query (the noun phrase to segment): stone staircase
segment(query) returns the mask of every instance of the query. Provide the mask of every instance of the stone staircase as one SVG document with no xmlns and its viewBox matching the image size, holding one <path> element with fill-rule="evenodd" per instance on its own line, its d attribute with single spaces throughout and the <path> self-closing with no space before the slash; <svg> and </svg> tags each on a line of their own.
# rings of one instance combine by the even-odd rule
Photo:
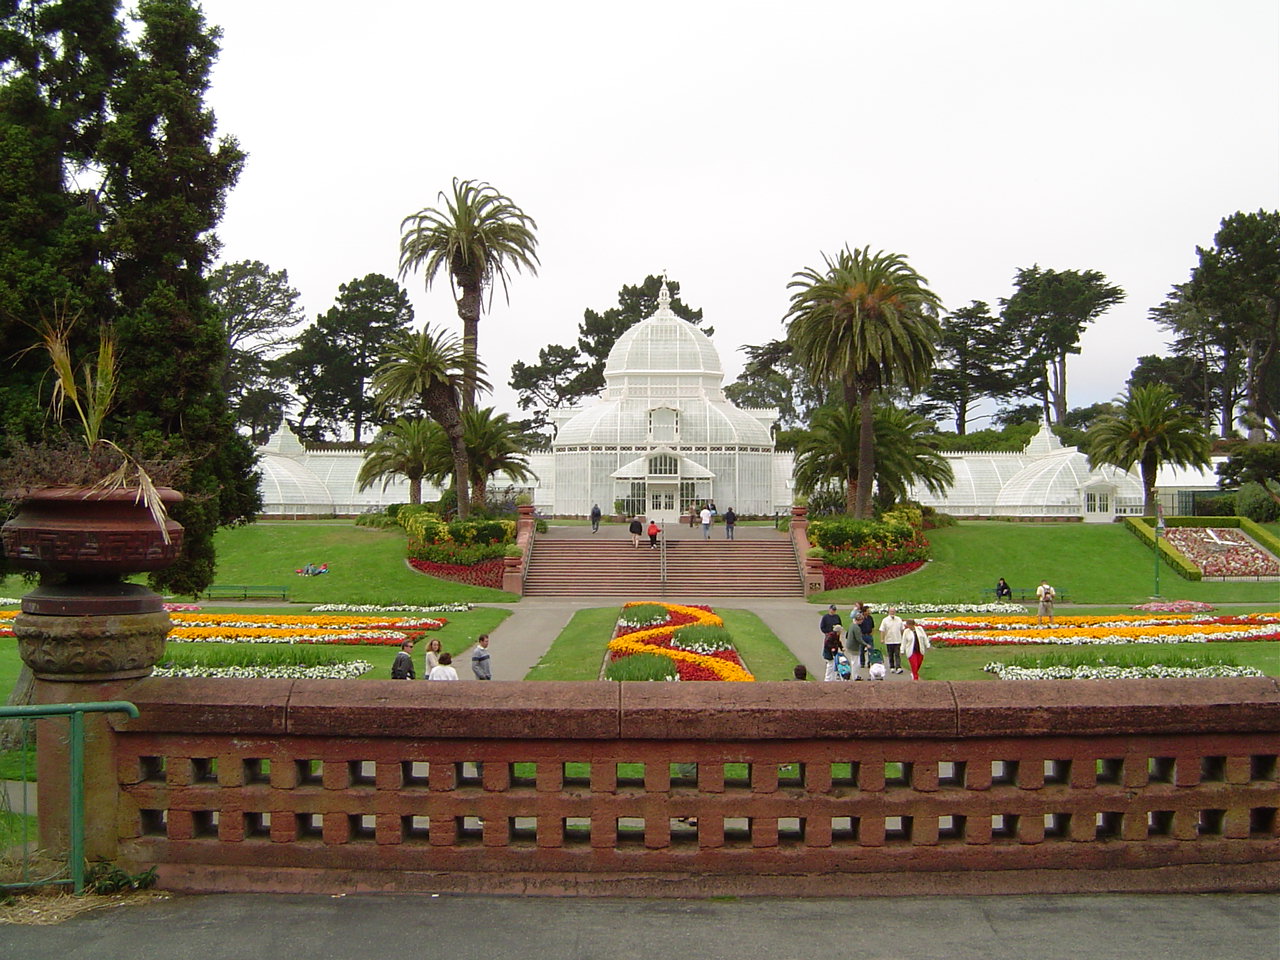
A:
<svg viewBox="0 0 1280 960">
<path fill-rule="evenodd" d="M 667 542 L 667 584 L 664 592 L 661 577 L 659 551 L 650 549 L 646 541 L 638 550 L 627 540 L 538 538 L 525 583 L 525 596 L 629 596 L 643 598 L 678 597 L 689 601 L 704 596 L 803 597 L 803 584 L 792 546 L 788 540 L 672 540 Z"/>
</svg>

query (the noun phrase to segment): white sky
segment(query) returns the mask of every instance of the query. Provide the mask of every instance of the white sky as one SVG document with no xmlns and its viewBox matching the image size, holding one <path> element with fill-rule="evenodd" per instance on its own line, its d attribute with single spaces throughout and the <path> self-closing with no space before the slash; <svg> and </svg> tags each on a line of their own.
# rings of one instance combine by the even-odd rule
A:
<svg viewBox="0 0 1280 960">
<path fill-rule="evenodd" d="M 236 136 L 250 157 L 220 230 L 224 260 L 257 259 L 288 271 L 310 317 L 329 308 L 340 284 L 374 271 L 396 277 L 400 220 L 437 200 L 454 176 L 489 181 L 538 221 L 539 276 L 518 275 L 481 322 L 480 345 L 500 409 L 516 412 L 509 367 L 549 342 L 573 343 L 584 308 L 607 309 L 621 287 L 667 268 L 689 304 L 703 308 L 731 382 L 743 365 L 738 347 L 781 336 L 790 276 L 846 244 L 903 253 L 950 308 L 1009 295 L 1016 268 L 1097 269 L 1129 296 L 1087 332 L 1068 376 L 1072 407 L 1114 397 L 1140 354 L 1168 351 L 1146 312 L 1189 272 L 1226 214 L 1280 208 L 1280 5 L 1271 0 L 812 2 L 486 2 L 203 0 L 206 16 L 226 34 L 209 98 L 223 132 Z M 425 293 L 420 275 L 405 278 L 420 321 L 461 329 L 446 281 Z"/>
</svg>

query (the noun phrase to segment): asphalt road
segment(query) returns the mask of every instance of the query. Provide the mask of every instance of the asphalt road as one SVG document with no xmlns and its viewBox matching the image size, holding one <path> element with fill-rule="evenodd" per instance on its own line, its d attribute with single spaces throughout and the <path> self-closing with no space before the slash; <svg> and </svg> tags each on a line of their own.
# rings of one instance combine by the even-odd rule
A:
<svg viewBox="0 0 1280 960">
<path fill-rule="evenodd" d="M 416 896 L 191 896 L 91 912 L 53 926 L 0 926 L 0 957 L 28 960 L 162 960 L 352 960 L 417 957 L 456 960 L 836 960 L 936 960 L 1277 960 L 1280 956 L 1280 895 L 1123 895 L 884 898 L 848 900 L 631 900 Z"/>
</svg>

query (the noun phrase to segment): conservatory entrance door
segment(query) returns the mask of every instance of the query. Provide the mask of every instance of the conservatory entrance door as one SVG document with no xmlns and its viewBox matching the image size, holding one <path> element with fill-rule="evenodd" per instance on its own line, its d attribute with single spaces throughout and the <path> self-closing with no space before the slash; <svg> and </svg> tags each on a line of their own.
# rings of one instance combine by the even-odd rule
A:
<svg viewBox="0 0 1280 960">
<path fill-rule="evenodd" d="M 647 485 L 648 515 L 665 528 L 679 522 L 679 481 L 656 481 L 650 480 Z"/>
</svg>

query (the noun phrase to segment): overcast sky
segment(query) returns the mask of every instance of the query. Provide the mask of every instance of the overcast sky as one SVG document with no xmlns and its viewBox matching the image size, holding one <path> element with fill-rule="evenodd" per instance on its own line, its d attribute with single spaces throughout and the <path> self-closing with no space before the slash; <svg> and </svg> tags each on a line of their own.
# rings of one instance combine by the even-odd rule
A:
<svg viewBox="0 0 1280 960">
<path fill-rule="evenodd" d="M 741 346 L 780 337 L 791 275 L 846 244 L 904 254 L 950 309 L 1008 296 L 1017 268 L 1098 269 L 1129 296 L 1086 333 L 1067 382 L 1072 407 L 1114 397 L 1140 354 L 1168 351 L 1147 314 L 1196 263 L 1195 245 L 1209 246 L 1224 215 L 1280 207 L 1280 5 L 1273 0 L 990 2 L 593 3 L 204 0 L 205 15 L 225 33 L 209 99 L 223 132 L 236 136 L 250 157 L 219 232 L 225 260 L 255 259 L 288 271 L 311 318 L 331 306 L 339 284 L 372 272 L 396 276 L 400 220 L 437 201 L 454 177 L 488 180 L 538 221 L 540 275 L 514 277 L 508 305 L 499 290 L 479 332 L 498 408 L 516 412 L 509 367 L 550 342 L 573 343 L 584 308 L 607 309 L 620 287 L 666 269 L 690 305 L 704 309 L 730 382 L 742 368 Z M 421 322 L 461 328 L 446 281 L 425 292 L 420 275 L 405 280 Z"/>
</svg>

